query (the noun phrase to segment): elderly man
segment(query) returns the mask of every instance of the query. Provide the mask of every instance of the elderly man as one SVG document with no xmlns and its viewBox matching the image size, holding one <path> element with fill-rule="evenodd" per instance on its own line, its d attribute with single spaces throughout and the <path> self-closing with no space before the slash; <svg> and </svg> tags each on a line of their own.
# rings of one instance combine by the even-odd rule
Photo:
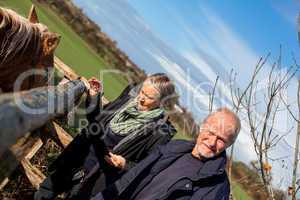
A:
<svg viewBox="0 0 300 200">
<path fill-rule="evenodd" d="M 208 199 L 218 199 L 222 200 L 229 199 L 230 188 L 228 178 L 225 170 L 226 164 L 226 154 L 225 149 L 229 147 L 235 140 L 240 130 L 240 120 L 233 112 L 226 108 L 222 108 L 211 114 L 205 119 L 201 127 L 196 143 L 187 141 L 173 141 L 166 145 L 159 148 L 140 163 L 124 175 L 112 185 L 93 197 L 92 200 L 111 200 L 115 199 L 130 200 L 179 199 L 189 199 L 193 200 Z"/>
</svg>

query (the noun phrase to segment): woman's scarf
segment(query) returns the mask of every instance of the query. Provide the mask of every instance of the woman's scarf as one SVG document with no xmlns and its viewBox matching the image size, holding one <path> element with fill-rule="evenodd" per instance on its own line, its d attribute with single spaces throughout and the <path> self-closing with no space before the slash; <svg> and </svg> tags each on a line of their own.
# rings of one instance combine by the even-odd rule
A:
<svg viewBox="0 0 300 200">
<path fill-rule="evenodd" d="M 121 136 L 125 136 L 129 135 L 134 136 L 138 133 L 149 123 L 154 121 L 161 116 L 164 112 L 165 111 L 161 108 L 157 108 L 149 111 L 139 111 L 137 107 L 137 102 L 136 98 L 134 99 L 129 101 L 127 105 L 119 110 L 111 120 L 110 123 L 110 127 L 112 131 L 116 134 Z"/>
</svg>

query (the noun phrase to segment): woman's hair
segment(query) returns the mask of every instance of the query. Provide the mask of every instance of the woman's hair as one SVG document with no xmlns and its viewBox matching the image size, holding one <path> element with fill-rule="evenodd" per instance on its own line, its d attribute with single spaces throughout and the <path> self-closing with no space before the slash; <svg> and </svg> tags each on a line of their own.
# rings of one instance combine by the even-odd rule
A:
<svg viewBox="0 0 300 200">
<path fill-rule="evenodd" d="M 178 97 L 177 93 L 176 92 L 175 86 L 172 80 L 164 73 L 156 73 L 149 76 L 145 79 L 144 83 L 148 83 L 152 85 L 159 91 L 160 95 L 160 97 L 161 105 L 167 109 L 171 110 L 174 106 L 177 101 Z"/>
</svg>

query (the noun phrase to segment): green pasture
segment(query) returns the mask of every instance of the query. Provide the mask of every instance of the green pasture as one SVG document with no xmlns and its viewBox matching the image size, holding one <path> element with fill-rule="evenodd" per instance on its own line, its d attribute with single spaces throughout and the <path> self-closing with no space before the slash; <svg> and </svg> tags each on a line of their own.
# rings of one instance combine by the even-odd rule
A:
<svg viewBox="0 0 300 200">
<path fill-rule="evenodd" d="M 252 200 L 252 199 L 243 189 L 238 183 L 234 182 L 232 183 L 233 185 L 233 194 L 235 198 L 235 200 Z"/>
<path fill-rule="evenodd" d="M 108 99 L 112 99 L 118 96 L 121 91 L 127 84 L 124 78 L 111 72 L 107 73 L 104 69 L 110 69 L 108 65 L 90 48 L 70 27 L 53 12 L 48 8 L 40 4 L 36 4 L 38 14 L 39 18 L 42 23 L 47 25 L 51 31 L 58 33 L 62 36 L 60 43 L 56 51 L 56 55 L 61 59 L 68 65 L 78 74 L 86 77 L 87 78 L 94 76 L 102 79 L 104 83 L 104 89 L 105 95 Z M 29 11 L 32 4 L 31 0 L 0 0 L 0 6 L 12 9 L 26 17 Z M 101 75 L 105 73 L 105 75 Z"/>
</svg>

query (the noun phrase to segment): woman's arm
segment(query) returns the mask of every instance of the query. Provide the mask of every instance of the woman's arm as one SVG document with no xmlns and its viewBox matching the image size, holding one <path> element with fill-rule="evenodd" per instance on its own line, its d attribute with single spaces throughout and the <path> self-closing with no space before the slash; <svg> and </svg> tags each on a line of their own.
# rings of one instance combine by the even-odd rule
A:
<svg viewBox="0 0 300 200">
<path fill-rule="evenodd" d="M 164 127 L 158 127 L 158 129 L 151 134 L 154 134 L 150 140 L 150 137 L 147 144 L 144 144 L 148 147 L 147 148 L 143 150 L 145 151 L 142 157 L 139 158 L 139 161 L 134 161 L 126 159 L 124 157 L 117 155 L 117 156 L 121 157 L 120 161 L 121 163 L 122 169 L 126 170 L 126 171 L 132 168 L 137 165 L 140 161 L 146 157 L 155 150 L 158 146 L 167 144 L 167 143 L 171 141 L 172 138 L 176 132 L 176 130 L 173 126 L 169 124 L 165 124 Z"/>
<path fill-rule="evenodd" d="M 154 141 L 149 142 L 148 150 L 148 154 L 153 151 L 156 147 L 160 145 L 164 145 L 171 141 L 173 137 L 176 133 L 177 132 L 176 130 L 171 123 L 168 120 L 164 123 L 163 123 L 156 128 L 152 134 L 153 134 L 153 138 L 151 139 Z"/>
<path fill-rule="evenodd" d="M 102 83 L 98 80 L 94 78 L 92 78 L 88 80 L 90 87 L 91 88 L 89 88 L 86 100 L 86 110 L 87 114 L 86 116 L 89 123 L 90 124 L 94 122 L 96 122 L 96 118 L 100 113 L 101 108 L 102 110 L 102 102 L 103 88 Z"/>
<path fill-rule="evenodd" d="M 97 93 L 97 94 L 93 96 L 89 95 L 87 95 L 85 104 L 87 113 L 86 116 L 87 119 L 89 124 L 96 122 L 96 118 L 100 113 L 101 108 L 102 110 L 102 102 L 101 97 L 102 99 L 102 95 L 101 93 Z"/>
<path fill-rule="evenodd" d="M 138 164 L 138 162 L 130 161 L 131 160 L 126 160 L 126 164 L 124 168 L 125 171 L 127 171 L 134 167 Z"/>
</svg>

